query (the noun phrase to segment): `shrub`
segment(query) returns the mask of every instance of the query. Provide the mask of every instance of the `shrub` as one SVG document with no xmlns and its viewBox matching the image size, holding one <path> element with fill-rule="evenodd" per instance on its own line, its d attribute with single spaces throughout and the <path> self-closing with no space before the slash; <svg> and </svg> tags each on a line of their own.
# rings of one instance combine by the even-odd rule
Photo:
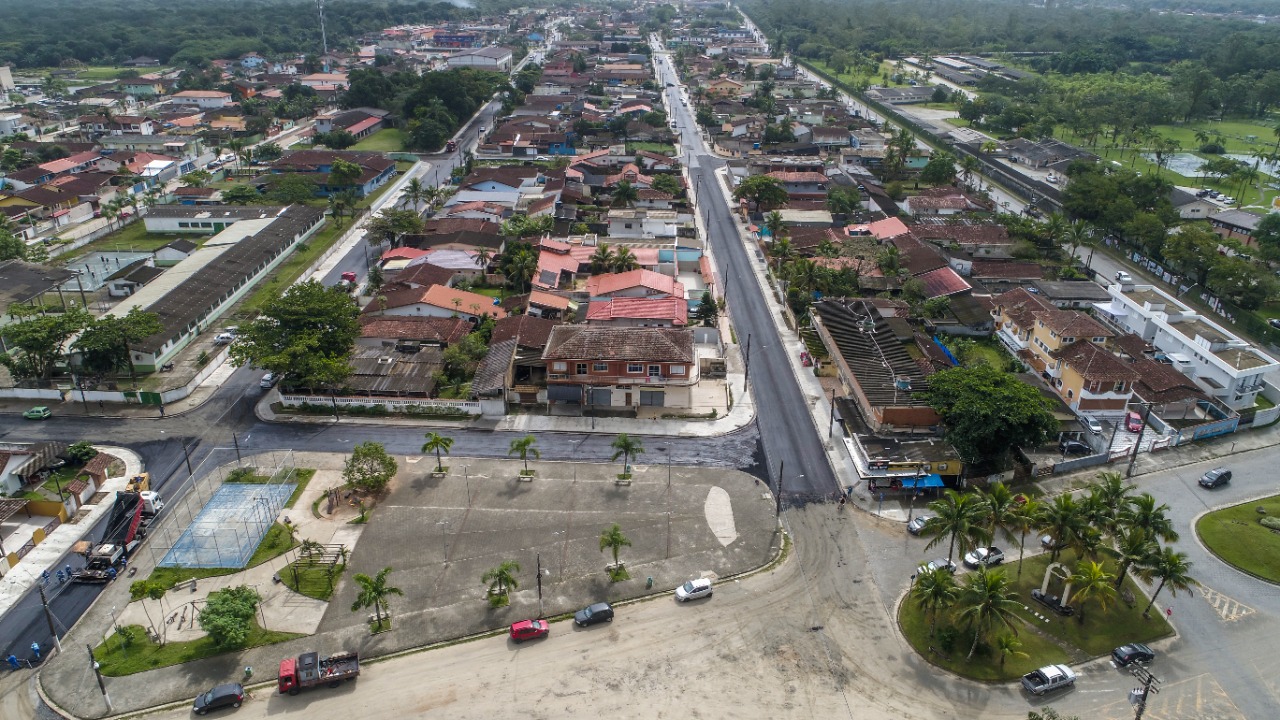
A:
<svg viewBox="0 0 1280 720">
<path fill-rule="evenodd" d="M 91 446 L 87 441 L 81 441 L 68 446 L 65 455 L 75 463 L 82 465 L 86 463 L 97 455 L 98 451 Z"/>
<path fill-rule="evenodd" d="M 953 648 L 958 637 L 959 632 L 954 626 L 948 626 L 938 630 L 936 634 L 937 642 L 937 647 L 944 652 L 950 652 Z"/>
<path fill-rule="evenodd" d="M 1200 146 L 1199 151 L 1206 154 L 1221 154 L 1225 153 L 1225 148 L 1222 144 L 1211 142 L 1210 143 L 1206 143 Z"/>
<path fill-rule="evenodd" d="M 1259 519 L 1259 521 L 1263 526 L 1273 530 L 1280 531 L 1280 517 L 1267 516 Z"/>
</svg>

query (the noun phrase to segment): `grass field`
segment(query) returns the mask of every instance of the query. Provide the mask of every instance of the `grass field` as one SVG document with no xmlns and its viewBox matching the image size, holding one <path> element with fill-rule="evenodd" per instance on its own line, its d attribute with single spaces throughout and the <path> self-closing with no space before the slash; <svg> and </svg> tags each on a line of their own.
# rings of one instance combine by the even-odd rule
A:
<svg viewBox="0 0 1280 720">
<path fill-rule="evenodd" d="M 137 69 L 114 66 L 95 66 L 82 69 L 78 71 L 76 77 L 81 80 L 86 80 L 98 82 L 116 79 L 123 73 L 127 71 Z"/>
<path fill-rule="evenodd" d="M 1269 516 L 1280 516 L 1280 494 L 1265 499 L 1246 503 L 1208 513 L 1197 522 L 1196 531 L 1203 543 L 1221 560 L 1251 574 L 1275 583 L 1280 583 L 1280 532 L 1269 529 L 1257 522 L 1263 515 L 1256 511 L 1261 506 Z"/>
<path fill-rule="evenodd" d="M 269 631 L 260 627 L 255 620 L 246 642 L 242 646 L 232 649 L 219 649 L 208 636 L 195 641 L 172 642 L 162 646 L 145 637 L 145 629 L 140 626 L 134 625 L 138 639 L 128 646 L 123 645 L 118 634 L 111 636 L 92 651 L 103 675 L 117 677 L 182 663 L 249 648 L 282 642 L 304 636 L 296 633 Z"/>
<path fill-rule="evenodd" d="M 308 597 L 324 601 L 328 601 L 345 567 L 344 563 L 334 566 L 332 579 L 329 574 L 326 567 L 307 564 L 302 561 L 297 561 L 280 570 L 279 575 L 282 582 L 292 590 Z"/>
<path fill-rule="evenodd" d="M 1250 209 L 1246 206 L 1260 205 L 1269 207 L 1271 202 L 1280 192 L 1266 187 L 1260 191 L 1256 184 L 1250 185 L 1240 194 L 1240 183 L 1230 181 L 1224 182 L 1196 175 L 1189 177 L 1181 175 L 1167 168 L 1159 168 L 1141 155 L 1142 150 L 1108 150 L 1102 149 L 1097 151 L 1104 161 L 1116 161 L 1126 167 L 1145 174 L 1158 174 L 1176 185 L 1195 188 L 1208 187 L 1241 200 L 1242 209 Z M 1264 183 L 1272 181 L 1264 174 L 1262 178 Z M 1206 156 L 1196 153 L 1200 157 Z"/>
<path fill-rule="evenodd" d="M 673 145 L 667 144 L 647 142 L 632 142 L 627 144 L 627 152 L 647 151 L 670 156 L 675 155 L 675 149 Z"/>
<path fill-rule="evenodd" d="M 70 261 L 77 257 L 103 252 L 127 251 L 152 252 L 160 248 L 178 238 L 187 238 L 198 243 L 203 242 L 206 236 L 191 234 L 155 234 L 147 232 L 144 222 L 139 219 L 77 250 L 72 254 L 59 256 L 58 261 Z"/>
<path fill-rule="evenodd" d="M 404 133 L 400 129 L 387 128 L 378 131 L 360 141 L 349 149 L 354 150 L 382 152 L 398 152 L 403 150 Z"/>
</svg>

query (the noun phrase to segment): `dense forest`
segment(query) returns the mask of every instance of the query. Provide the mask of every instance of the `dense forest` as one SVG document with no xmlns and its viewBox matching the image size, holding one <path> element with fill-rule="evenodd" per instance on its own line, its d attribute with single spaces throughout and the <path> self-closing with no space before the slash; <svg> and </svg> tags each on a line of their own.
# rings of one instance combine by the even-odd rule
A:
<svg viewBox="0 0 1280 720">
<path fill-rule="evenodd" d="M 106 66 L 138 56 L 151 56 L 167 63 L 187 64 L 255 52 L 270 54 L 317 52 L 322 43 L 315 0 L 41 0 L 37 2 L 0 2 L 0 63 L 22 67 L 54 67 L 74 62 Z M 500 11 L 523 4 L 510 0 L 484 0 L 462 3 L 389 0 L 328 0 L 325 4 L 325 19 L 331 46 L 339 46 L 361 34 L 400 23 L 424 23 L 481 17 L 482 11 Z"/>
<path fill-rule="evenodd" d="M 976 52 L 1046 52 L 1067 55 L 1066 61 L 1048 61 L 1048 68 L 1059 72 L 1113 70 L 1126 66 L 1155 67 L 1182 60 L 1202 60 L 1219 79 L 1280 68 L 1280 26 L 1230 20 L 1213 20 L 1153 12 L 1059 6 L 1046 8 L 998 0 L 766 0 L 743 0 L 742 7 L 774 39 L 799 56 L 825 60 L 840 51 L 892 58 L 915 53 Z"/>
</svg>

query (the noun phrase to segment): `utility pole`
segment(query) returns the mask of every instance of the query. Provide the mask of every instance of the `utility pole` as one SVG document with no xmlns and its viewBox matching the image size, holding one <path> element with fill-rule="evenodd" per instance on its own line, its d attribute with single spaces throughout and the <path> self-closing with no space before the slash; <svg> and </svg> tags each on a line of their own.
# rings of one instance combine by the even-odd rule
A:
<svg viewBox="0 0 1280 720">
<path fill-rule="evenodd" d="M 744 393 L 746 390 L 749 378 L 750 358 L 751 336 L 749 332 L 746 344 L 744 359 Z"/>
<path fill-rule="evenodd" d="M 1152 403 L 1144 403 L 1144 413 L 1142 421 L 1142 425 L 1139 430 L 1136 442 L 1127 469 L 1125 477 L 1128 478 L 1132 476 L 1137 457 L 1140 451 L 1140 447 L 1151 412 Z"/>
<path fill-rule="evenodd" d="M 236 433 L 232 431 L 233 446 L 234 444 L 238 464 L 241 460 L 241 454 L 240 449 L 238 445 L 238 439 Z"/>
<path fill-rule="evenodd" d="M 185 442 L 181 442 L 182 445 L 186 467 L 190 476 L 194 474 L 191 466 L 188 446 Z M 237 449 L 237 457 L 239 462 L 239 457 L 238 446 Z M 234 432 L 233 437 L 234 439 Z"/>
<path fill-rule="evenodd" d="M 47 598 L 43 584 L 39 584 L 38 587 L 42 605 L 48 626 L 53 638 L 55 646 L 60 652 L 62 650 L 59 637 L 56 630 L 52 613 L 49 607 Z"/>
<path fill-rule="evenodd" d="M 1130 671 L 1133 676 L 1143 683 L 1142 687 L 1130 690 L 1130 701 L 1135 707 L 1135 720 L 1140 720 L 1143 716 L 1149 696 L 1160 691 L 1159 687 L 1155 686 L 1162 682 L 1146 668 L 1141 666 L 1134 666 Z"/>
<path fill-rule="evenodd" d="M 537 555 L 537 583 L 539 607 L 539 612 L 538 617 L 543 618 L 543 601 L 542 578 L 542 570 L 540 560 L 540 552 Z"/>
<path fill-rule="evenodd" d="M 92 647 L 86 643 L 86 648 L 89 654 L 92 669 L 95 673 L 100 691 L 103 696 L 109 713 L 114 711 L 113 705 L 106 689 L 104 681 L 101 673 L 99 664 L 93 656 Z"/>
<path fill-rule="evenodd" d="M 777 483 L 776 511 L 776 515 L 780 515 L 781 504 L 783 484 L 783 472 L 785 461 L 780 459 L 779 472 Z"/>
<path fill-rule="evenodd" d="M 834 423 L 834 412 L 835 388 L 832 388 L 831 393 L 829 427 L 829 439 L 833 439 Z"/>
</svg>

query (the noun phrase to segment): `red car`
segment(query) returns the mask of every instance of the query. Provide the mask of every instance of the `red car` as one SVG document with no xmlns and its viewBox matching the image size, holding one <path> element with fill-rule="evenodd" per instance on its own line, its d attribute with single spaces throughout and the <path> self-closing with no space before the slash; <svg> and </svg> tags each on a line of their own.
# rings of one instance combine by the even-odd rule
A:
<svg viewBox="0 0 1280 720">
<path fill-rule="evenodd" d="M 1142 430 L 1143 424 L 1141 417 L 1137 412 L 1131 412 L 1133 411 L 1127 413 L 1126 420 L 1126 429 L 1130 432 L 1136 433 Z"/>
<path fill-rule="evenodd" d="M 510 636 L 513 641 L 518 644 L 526 640 L 546 637 L 549 633 L 549 623 L 545 620 L 523 620 L 512 624 L 510 628 Z"/>
</svg>

